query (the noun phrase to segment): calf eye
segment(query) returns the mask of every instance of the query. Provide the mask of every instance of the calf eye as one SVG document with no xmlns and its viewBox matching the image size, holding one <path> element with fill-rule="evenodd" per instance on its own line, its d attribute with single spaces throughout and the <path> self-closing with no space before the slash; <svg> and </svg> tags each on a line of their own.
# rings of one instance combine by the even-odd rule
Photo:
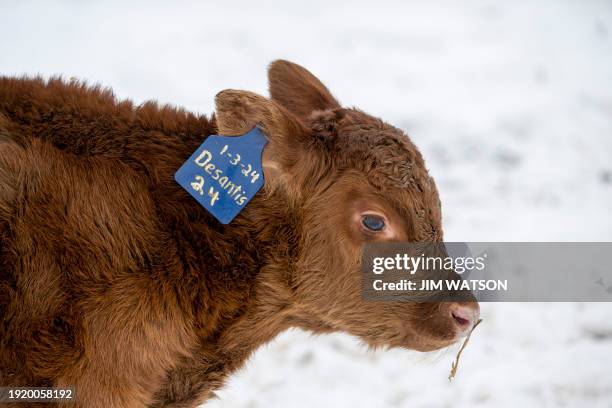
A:
<svg viewBox="0 0 612 408">
<path fill-rule="evenodd" d="M 376 231 L 374 232 L 380 231 L 385 227 L 385 223 L 383 218 L 375 215 L 364 215 L 362 218 L 362 225 L 367 229 L 371 231 Z"/>
</svg>

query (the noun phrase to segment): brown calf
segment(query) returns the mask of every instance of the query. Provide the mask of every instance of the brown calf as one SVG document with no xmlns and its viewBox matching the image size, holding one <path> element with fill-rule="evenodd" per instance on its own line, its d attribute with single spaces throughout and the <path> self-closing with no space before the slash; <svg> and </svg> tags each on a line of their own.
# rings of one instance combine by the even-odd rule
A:
<svg viewBox="0 0 612 408">
<path fill-rule="evenodd" d="M 150 102 L 136 107 L 129 101 L 117 101 L 110 91 L 58 79 L 0 78 L 0 386 L 75 386 L 78 407 L 195 407 L 210 397 L 230 373 L 240 367 L 254 350 L 287 328 L 298 327 L 317 332 L 346 331 L 361 338 L 372 346 L 395 346 L 424 351 L 448 346 L 466 330 L 465 319 L 454 318 L 452 310 L 474 322 L 477 304 L 364 302 L 361 295 L 360 250 L 367 241 L 440 241 L 442 237 L 440 204 L 436 188 L 416 147 L 400 130 L 356 109 L 341 107 L 324 85 L 303 67 L 284 61 L 275 61 L 269 68 L 270 99 L 246 91 L 226 90 L 216 95 L 216 118 L 211 119 Z M 265 186 L 230 225 L 221 225 L 174 181 L 173 174 L 208 134 L 239 135 L 256 125 L 261 127 L 269 139 L 263 159 Z"/>
</svg>

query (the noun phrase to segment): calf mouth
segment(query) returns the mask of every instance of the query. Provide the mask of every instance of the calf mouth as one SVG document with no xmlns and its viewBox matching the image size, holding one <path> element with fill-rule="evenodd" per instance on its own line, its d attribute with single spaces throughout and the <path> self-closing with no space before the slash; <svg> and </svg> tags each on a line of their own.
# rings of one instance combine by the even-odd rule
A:
<svg viewBox="0 0 612 408">
<path fill-rule="evenodd" d="M 434 351 L 448 347 L 462 340 L 468 336 L 480 319 L 480 310 L 478 302 L 455 302 L 441 303 L 438 314 L 430 320 L 421 321 L 410 329 L 406 329 L 396 345 L 402 348 L 415 350 L 421 352 L 429 352 Z M 435 329 L 418 329 L 419 324 L 428 323 Z"/>
</svg>

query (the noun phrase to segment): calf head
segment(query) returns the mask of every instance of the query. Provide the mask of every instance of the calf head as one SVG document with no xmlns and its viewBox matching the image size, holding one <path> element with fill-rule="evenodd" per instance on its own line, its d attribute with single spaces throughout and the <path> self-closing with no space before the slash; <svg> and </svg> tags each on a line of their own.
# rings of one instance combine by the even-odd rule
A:
<svg viewBox="0 0 612 408">
<path fill-rule="evenodd" d="M 401 130 L 357 109 L 342 107 L 323 84 L 303 67 L 283 60 L 273 62 L 269 69 L 270 99 L 247 91 L 225 90 L 216 96 L 216 114 L 219 133 L 226 135 L 243 134 L 255 125 L 261 126 L 270 141 L 264 152 L 263 163 L 267 193 L 274 192 L 297 216 L 297 254 L 288 283 L 292 304 L 301 314 L 309 329 L 345 331 L 360 337 L 372 346 L 397 346 L 424 351 L 432 350 L 452 344 L 469 329 L 477 317 L 478 307 L 476 303 L 368 302 L 362 299 L 361 276 L 361 251 L 364 243 L 377 241 L 441 242 L 442 238 L 440 201 L 436 187 L 417 148 Z"/>
</svg>

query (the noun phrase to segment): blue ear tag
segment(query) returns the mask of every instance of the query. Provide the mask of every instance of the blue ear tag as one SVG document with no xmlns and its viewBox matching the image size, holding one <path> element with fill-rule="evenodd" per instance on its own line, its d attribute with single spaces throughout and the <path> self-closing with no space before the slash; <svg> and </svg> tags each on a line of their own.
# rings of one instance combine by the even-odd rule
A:
<svg viewBox="0 0 612 408">
<path fill-rule="evenodd" d="M 223 224 L 229 224 L 264 185 L 264 178 L 262 166 L 262 151 L 268 141 L 260 129 L 256 127 L 244 135 L 234 136 L 210 135 L 181 167 L 175 174 L 175 180 L 186 190 L 205 208 Z"/>
</svg>

